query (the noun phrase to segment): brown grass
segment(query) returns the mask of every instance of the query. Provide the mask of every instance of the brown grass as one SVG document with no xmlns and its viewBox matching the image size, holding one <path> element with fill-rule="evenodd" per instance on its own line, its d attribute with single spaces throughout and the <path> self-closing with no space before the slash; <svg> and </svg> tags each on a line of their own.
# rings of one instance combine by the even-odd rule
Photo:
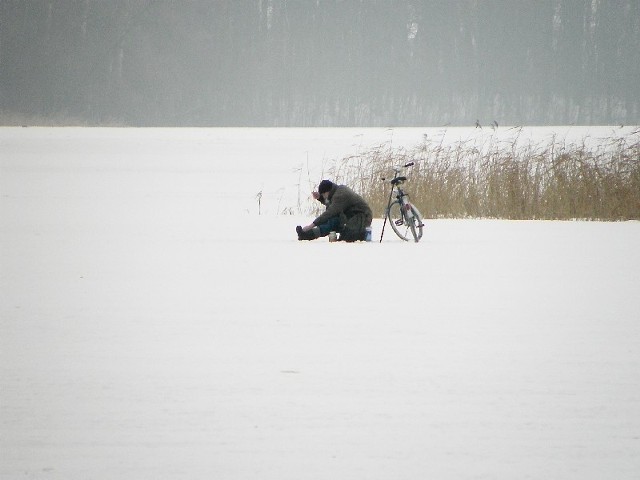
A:
<svg viewBox="0 0 640 480">
<path fill-rule="evenodd" d="M 391 177 L 391 167 L 413 161 L 416 165 L 408 170 L 406 189 L 425 218 L 467 218 L 619 220 L 640 219 L 640 130 L 624 136 L 602 139 L 595 148 L 583 140 L 580 144 L 566 143 L 555 138 L 544 143 L 519 145 L 517 139 L 508 143 L 492 140 L 481 146 L 461 142 L 447 147 L 427 140 L 411 149 L 394 148 L 389 144 L 379 145 L 360 154 L 337 161 L 327 173 L 338 182 L 350 185 L 368 200 L 377 218 L 383 216 L 389 193 L 389 183 L 380 181 L 382 177 Z"/>
</svg>

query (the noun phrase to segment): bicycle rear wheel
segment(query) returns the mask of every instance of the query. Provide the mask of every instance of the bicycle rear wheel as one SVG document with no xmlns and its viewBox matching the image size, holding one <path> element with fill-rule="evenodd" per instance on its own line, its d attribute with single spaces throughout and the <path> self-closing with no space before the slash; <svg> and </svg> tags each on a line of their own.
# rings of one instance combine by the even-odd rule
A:
<svg viewBox="0 0 640 480">
<path fill-rule="evenodd" d="M 402 211 L 402 206 L 399 201 L 394 201 L 390 206 L 387 213 L 388 219 L 392 228 L 398 237 L 406 241 L 412 240 L 417 242 L 422 238 L 423 232 L 423 223 L 421 215 L 415 206 L 408 204 L 410 210 L 413 215 L 408 215 Z"/>
</svg>

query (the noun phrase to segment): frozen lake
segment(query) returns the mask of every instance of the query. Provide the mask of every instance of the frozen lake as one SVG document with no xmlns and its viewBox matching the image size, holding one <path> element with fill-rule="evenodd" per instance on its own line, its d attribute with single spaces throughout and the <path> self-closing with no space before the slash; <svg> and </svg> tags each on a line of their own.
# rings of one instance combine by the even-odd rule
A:
<svg viewBox="0 0 640 480">
<path fill-rule="evenodd" d="M 274 215 L 307 195 L 334 159 L 382 142 L 411 146 L 439 130 L 411 129 L 267 129 L 161 130 L 0 128 L 0 478 L 67 479 L 407 479 L 637 479 L 640 462 L 640 222 L 517 222 L 490 220 L 427 220 L 424 239 L 418 244 L 401 243 L 388 228 L 382 243 L 335 244 L 296 241 L 294 227 L 310 219 L 297 215 Z M 451 129 L 446 137 L 481 135 L 472 129 Z M 547 128 L 523 132 L 539 139 L 555 133 Z M 256 193 L 263 191 L 262 215 L 257 215 Z M 557 134 L 584 136 L 584 131 L 568 128 Z M 382 220 L 374 220 L 374 239 L 379 238 Z M 611 128 L 586 132 L 594 138 Z"/>
</svg>

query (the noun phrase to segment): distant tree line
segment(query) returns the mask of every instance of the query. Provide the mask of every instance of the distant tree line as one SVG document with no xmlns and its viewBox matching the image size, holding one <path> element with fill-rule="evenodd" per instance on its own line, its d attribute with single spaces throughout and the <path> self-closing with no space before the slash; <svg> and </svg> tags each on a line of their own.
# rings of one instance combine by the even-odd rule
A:
<svg viewBox="0 0 640 480">
<path fill-rule="evenodd" d="M 167 126 L 420 126 L 489 124 L 640 124 L 640 2 L 636 0 L 67 0 L 1 0 L 0 5 L 0 121 L 3 125 L 28 122 L 99 125 Z"/>
</svg>

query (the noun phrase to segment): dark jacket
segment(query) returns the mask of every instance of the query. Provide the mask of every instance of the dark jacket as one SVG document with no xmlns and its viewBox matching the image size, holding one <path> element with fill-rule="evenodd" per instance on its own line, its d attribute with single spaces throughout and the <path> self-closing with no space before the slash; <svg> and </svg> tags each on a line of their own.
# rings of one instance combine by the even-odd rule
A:
<svg viewBox="0 0 640 480">
<path fill-rule="evenodd" d="M 363 198 L 348 187 L 344 185 L 336 185 L 334 184 L 329 193 L 327 201 L 321 195 L 318 200 L 327 207 L 326 211 L 313 221 L 316 226 L 326 222 L 331 218 L 338 216 L 340 219 L 340 240 L 349 241 L 364 240 L 366 227 L 370 226 L 372 222 L 372 211 Z"/>
</svg>

